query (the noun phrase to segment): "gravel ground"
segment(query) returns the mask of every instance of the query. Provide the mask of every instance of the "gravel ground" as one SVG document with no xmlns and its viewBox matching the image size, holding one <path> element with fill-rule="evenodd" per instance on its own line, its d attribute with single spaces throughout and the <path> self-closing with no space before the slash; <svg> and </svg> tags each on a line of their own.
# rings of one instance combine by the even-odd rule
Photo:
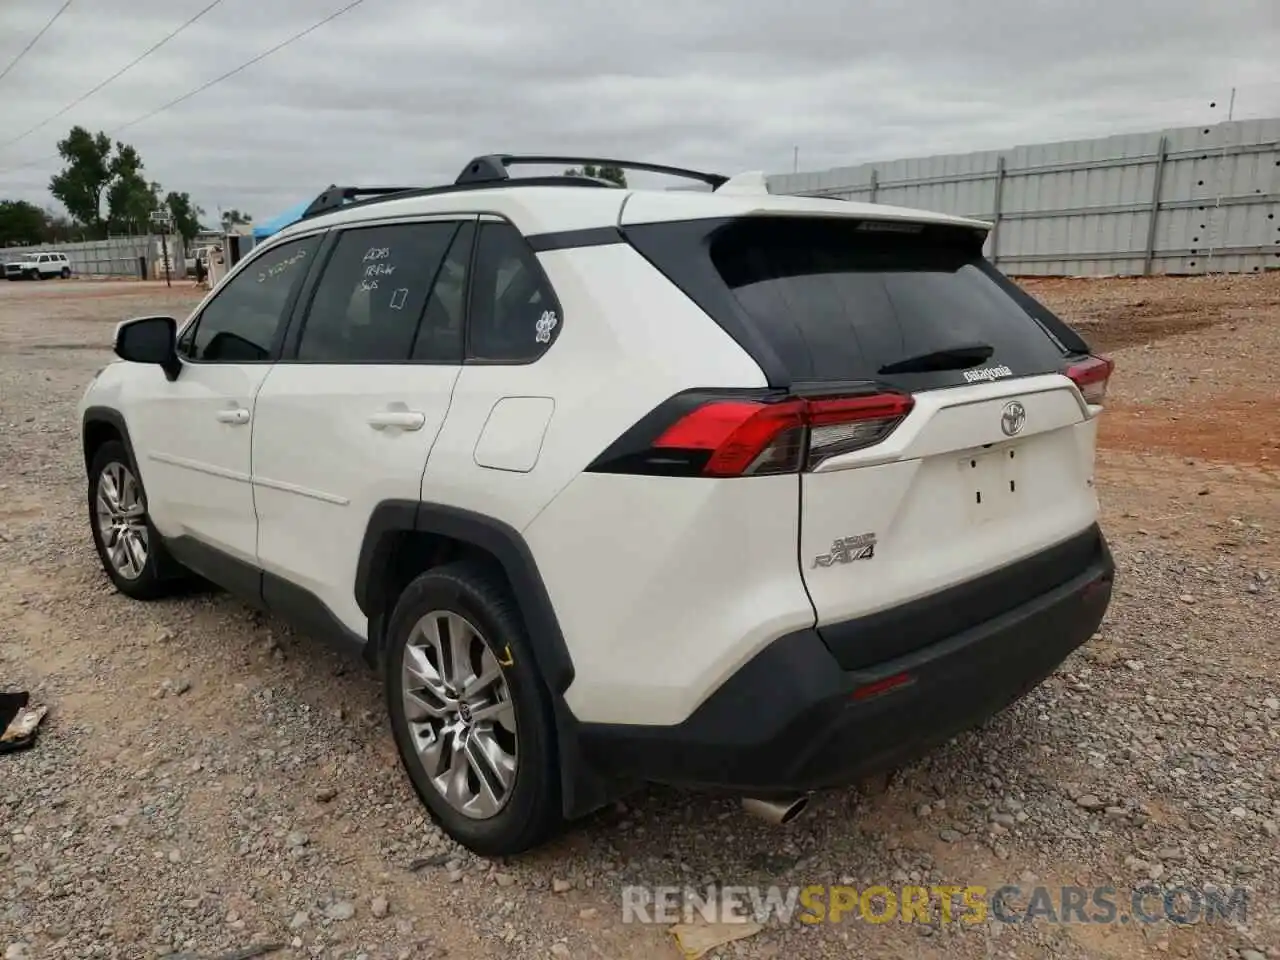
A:
<svg viewBox="0 0 1280 960">
<path fill-rule="evenodd" d="M 425 821 L 393 755 L 376 680 L 352 657 L 331 652 L 222 595 L 200 594 L 143 606 L 114 594 L 98 568 L 88 535 L 74 405 L 90 375 L 106 360 L 112 321 L 130 314 L 183 311 L 198 299 L 192 289 L 138 284 L 0 284 L 0 687 L 29 690 L 51 710 L 34 751 L 0 757 L 0 945 L 4 958 L 219 956 L 253 945 L 282 945 L 277 957 L 525 957 L 674 958 L 680 955 L 666 927 L 622 923 L 622 888 L 629 884 L 936 884 L 1116 886 L 1124 897 L 1135 884 L 1248 889 L 1247 919 L 1196 923 L 776 924 L 708 955 L 727 958 L 846 957 L 1280 958 L 1280 672 L 1275 661 L 1280 512 L 1279 456 L 1261 443 L 1197 448 L 1206 435 L 1238 429 L 1239 408 L 1214 404 L 1231 391 L 1271 390 L 1272 406 L 1250 408 L 1266 438 L 1280 437 L 1270 371 L 1280 346 L 1280 275 L 1254 278 L 1100 282 L 1037 281 L 1033 289 L 1116 354 L 1118 422 L 1104 433 L 1098 480 L 1122 580 L 1101 633 L 1033 694 L 991 722 L 878 784 L 823 796 L 793 825 L 779 830 L 742 816 L 733 803 L 653 788 L 591 818 L 542 851 L 509 862 L 482 861 L 456 848 Z M 1180 418 L 1144 434 L 1132 426 L 1172 405 Z"/>
</svg>

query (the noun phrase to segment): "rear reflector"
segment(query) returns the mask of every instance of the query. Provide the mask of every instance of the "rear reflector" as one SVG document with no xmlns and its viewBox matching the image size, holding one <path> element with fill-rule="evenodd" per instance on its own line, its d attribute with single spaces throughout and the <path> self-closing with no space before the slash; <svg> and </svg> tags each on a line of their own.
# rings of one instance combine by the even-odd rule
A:
<svg viewBox="0 0 1280 960">
<path fill-rule="evenodd" d="M 1105 400 L 1109 381 L 1114 369 L 1114 362 L 1107 357 L 1092 356 L 1087 359 L 1071 365 L 1066 371 L 1066 375 L 1075 383 L 1087 403 L 1091 405 L 1102 405 Z"/>
<path fill-rule="evenodd" d="M 704 476 L 724 477 L 788 473 L 814 468 L 825 459 L 878 443 L 891 433 L 912 409 L 914 401 L 908 394 L 880 393 L 872 395 L 810 399 L 790 397 L 774 401 L 740 400 L 714 400 L 697 407 L 666 428 L 651 444 L 655 450 L 682 451 L 686 456 L 701 452 L 705 461 L 696 472 Z"/>
<path fill-rule="evenodd" d="M 887 677 L 858 687 L 853 690 L 851 696 L 855 700 L 865 700 L 888 692 L 892 690 L 912 683 L 914 678 L 911 674 L 904 672 Z"/>
</svg>

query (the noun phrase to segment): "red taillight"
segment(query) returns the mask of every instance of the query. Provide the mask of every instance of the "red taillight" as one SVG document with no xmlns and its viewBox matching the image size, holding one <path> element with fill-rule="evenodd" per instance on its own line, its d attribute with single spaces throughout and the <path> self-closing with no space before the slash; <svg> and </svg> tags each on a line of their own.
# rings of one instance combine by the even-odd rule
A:
<svg viewBox="0 0 1280 960">
<path fill-rule="evenodd" d="M 799 433 L 803 423 L 803 400 L 784 400 L 772 403 L 749 401 L 714 401 L 699 407 L 670 426 L 655 440 L 653 446 L 662 449 L 710 451 L 710 456 L 701 473 L 712 476 L 737 476 L 749 474 L 790 472 L 798 467 L 797 458 L 802 446 Z"/>
<path fill-rule="evenodd" d="M 1105 400 L 1108 384 L 1114 368 L 1114 362 L 1107 357 L 1092 356 L 1085 360 L 1071 365 L 1066 371 L 1066 375 L 1075 383 L 1087 403 L 1093 405 L 1102 405 Z"/>
<path fill-rule="evenodd" d="M 711 452 L 700 474 L 721 477 L 786 473 L 814 467 L 827 458 L 875 444 L 885 438 L 911 410 L 914 400 L 907 394 L 888 393 L 865 396 L 812 399 L 789 398 L 773 402 L 730 400 L 706 402 L 667 428 L 653 443 L 653 448 Z"/>
</svg>

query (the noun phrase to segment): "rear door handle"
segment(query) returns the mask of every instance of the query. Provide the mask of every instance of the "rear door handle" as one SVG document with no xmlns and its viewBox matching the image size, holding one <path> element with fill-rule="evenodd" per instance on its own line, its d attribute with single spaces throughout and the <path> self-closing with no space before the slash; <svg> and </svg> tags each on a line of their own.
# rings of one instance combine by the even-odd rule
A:
<svg viewBox="0 0 1280 960">
<path fill-rule="evenodd" d="M 367 421 L 370 426 L 377 430 L 383 430 L 389 428 L 395 428 L 407 431 L 418 431 L 425 425 L 426 416 L 423 412 L 397 409 L 383 411 L 370 415 Z"/>
<path fill-rule="evenodd" d="M 217 411 L 216 417 L 219 422 L 235 425 L 242 425 L 248 423 L 250 419 L 250 410 L 243 408 L 231 408 Z"/>
</svg>

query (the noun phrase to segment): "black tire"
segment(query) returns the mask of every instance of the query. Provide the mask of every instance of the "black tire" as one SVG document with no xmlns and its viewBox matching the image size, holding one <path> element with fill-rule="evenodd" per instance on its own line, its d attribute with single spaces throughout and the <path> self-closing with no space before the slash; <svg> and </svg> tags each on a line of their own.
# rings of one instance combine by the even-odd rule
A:
<svg viewBox="0 0 1280 960">
<path fill-rule="evenodd" d="M 146 495 L 136 468 L 123 442 L 112 440 L 101 445 L 95 453 L 89 470 L 88 501 L 89 522 L 95 546 L 104 570 L 118 591 L 134 599 L 151 600 L 170 595 L 182 579 L 178 572 L 180 568 L 167 553 L 161 538 L 146 513 Z M 137 577 L 127 577 L 117 570 L 111 559 L 98 522 L 97 509 L 98 495 L 104 472 L 114 464 L 122 465 L 136 478 L 143 506 L 143 518 L 148 536 L 148 548 L 146 560 Z"/>
<path fill-rule="evenodd" d="M 69 279 L 71 276 L 71 270 L 67 267 L 63 267 L 60 273 L 61 279 Z"/>
<path fill-rule="evenodd" d="M 387 704 L 396 745 L 410 781 L 434 822 L 456 841 L 481 856 L 505 856 L 519 853 L 547 841 L 563 824 L 559 770 L 554 723 L 549 694 L 532 658 L 524 624 L 516 603 L 496 576 L 481 564 L 465 561 L 442 566 L 418 576 L 401 594 L 389 622 L 384 666 Z M 516 774 L 504 807 L 487 819 L 473 819 L 450 805 L 432 783 L 415 748 L 404 706 L 403 661 L 405 646 L 416 624 L 432 611 L 455 612 L 477 628 L 484 642 L 497 657 L 514 709 L 518 741 Z"/>
</svg>

